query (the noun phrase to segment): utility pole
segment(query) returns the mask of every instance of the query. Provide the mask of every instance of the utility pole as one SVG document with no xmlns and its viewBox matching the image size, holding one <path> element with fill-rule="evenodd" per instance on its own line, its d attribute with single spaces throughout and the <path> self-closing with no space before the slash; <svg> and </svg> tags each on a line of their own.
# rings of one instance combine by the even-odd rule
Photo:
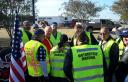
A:
<svg viewBox="0 0 128 82">
<path fill-rule="evenodd" d="M 32 11 L 33 19 L 33 23 L 35 23 L 35 0 L 32 0 Z"/>
</svg>

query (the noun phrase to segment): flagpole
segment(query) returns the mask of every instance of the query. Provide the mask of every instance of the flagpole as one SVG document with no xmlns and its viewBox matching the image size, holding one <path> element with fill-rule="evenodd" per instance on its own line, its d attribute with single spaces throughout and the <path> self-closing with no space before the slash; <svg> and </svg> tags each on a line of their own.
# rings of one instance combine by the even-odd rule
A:
<svg viewBox="0 0 128 82">
<path fill-rule="evenodd" d="M 33 19 L 33 23 L 35 23 L 35 0 L 32 0 L 32 11 Z"/>
</svg>

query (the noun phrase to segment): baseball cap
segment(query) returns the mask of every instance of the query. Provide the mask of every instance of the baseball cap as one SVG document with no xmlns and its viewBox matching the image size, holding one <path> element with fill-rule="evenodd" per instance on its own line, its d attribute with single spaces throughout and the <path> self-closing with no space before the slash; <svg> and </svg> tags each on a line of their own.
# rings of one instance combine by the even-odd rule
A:
<svg viewBox="0 0 128 82">
<path fill-rule="evenodd" d="M 125 29 L 121 32 L 120 36 L 124 37 L 128 37 L 128 28 L 126 29 Z"/>
<path fill-rule="evenodd" d="M 42 29 L 39 29 L 35 31 L 34 34 L 35 36 L 39 36 L 41 33 L 43 36 L 44 32 Z"/>
</svg>

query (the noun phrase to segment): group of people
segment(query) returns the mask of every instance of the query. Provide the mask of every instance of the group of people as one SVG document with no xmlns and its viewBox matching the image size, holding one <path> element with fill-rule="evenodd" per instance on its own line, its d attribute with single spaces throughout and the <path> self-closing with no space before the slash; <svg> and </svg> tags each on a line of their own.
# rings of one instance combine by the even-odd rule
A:
<svg viewBox="0 0 128 82">
<path fill-rule="evenodd" d="M 33 29 L 34 29 L 32 34 L 30 31 L 31 27 L 29 22 L 24 20 L 23 25 L 20 29 L 22 33 L 22 39 L 24 44 L 24 48 L 27 62 L 26 79 L 26 82 L 36 81 L 41 82 L 93 82 L 114 82 L 113 79 L 114 79 L 118 82 L 126 82 L 127 77 L 128 73 L 128 53 L 127 55 L 128 49 L 128 30 L 126 29 L 121 31 L 118 38 L 114 39 L 110 34 L 111 33 L 108 27 L 102 27 L 100 30 L 100 41 L 97 41 L 94 36 L 92 32 L 88 32 L 82 25 L 83 24 L 76 24 L 74 27 L 75 32 L 71 40 L 69 40 L 68 35 L 62 33 L 57 31 L 57 27 L 58 27 L 57 23 L 55 22 L 51 25 L 47 25 L 42 29 L 40 29 L 38 25 L 34 23 Z"/>
</svg>

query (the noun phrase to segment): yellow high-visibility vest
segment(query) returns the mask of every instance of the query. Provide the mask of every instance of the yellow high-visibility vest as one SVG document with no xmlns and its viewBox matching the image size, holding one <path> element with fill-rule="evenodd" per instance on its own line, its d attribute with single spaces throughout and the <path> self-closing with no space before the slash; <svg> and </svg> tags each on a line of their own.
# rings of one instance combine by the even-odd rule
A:
<svg viewBox="0 0 128 82">
<path fill-rule="evenodd" d="M 110 39 L 104 46 L 103 50 L 105 57 L 107 65 L 108 67 L 110 63 L 110 51 L 112 44 L 113 46 L 114 40 Z M 99 44 L 100 46 L 101 44 L 101 40 Z"/>
<path fill-rule="evenodd" d="M 65 74 L 63 70 L 64 64 L 64 60 L 66 55 L 67 49 L 66 51 L 66 46 L 64 50 L 65 51 L 59 51 L 58 46 L 53 47 L 50 51 L 50 58 L 51 70 L 51 74 L 50 72 L 51 76 L 56 77 L 66 78 Z"/>
<path fill-rule="evenodd" d="M 46 73 L 47 75 L 50 71 L 50 66 L 49 62 L 48 51 L 47 51 L 45 46 L 41 43 L 37 41 L 33 40 L 30 40 L 30 41 L 26 43 L 24 49 L 26 54 L 27 66 L 29 75 L 35 77 L 42 76 L 43 74 L 41 66 L 39 62 L 38 60 L 37 62 L 37 52 L 39 47 L 42 46 L 44 47 L 46 51 L 46 55 L 47 69 L 47 73 Z"/>
<path fill-rule="evenodd" d="M 53 46 L 57 45 L 60 41 L 61 35 L 61 33 L 59 32 L 57 32 L 57 36 L 56 39 L 52 33 L 50 36 L 50 40 Z"/>
<path fill-rule="evenodd" d="M 25 44 L 25 43 L 29 41 L 28 35 L 27 34 L 24 29 L 20 28 L 20 29 L 22 33 L 22 39 L 24 46 Z"/>
<path fill-rule="evenodd" d="M 103 73 L 104 75 L 103 68 L 103 56 L 102 56 L 103 54 L 101 50 L 100 46 L 96 45 L 84 45 L 80 46 L 77 46 L 71 47 L 73 55 L 73 63 L 72 61 L 73 69 L 73 74 L 74 82 L 104 82 L 104 77 Z"/>
<path fill-rule="evenodd" d="M 121 38 L 117 38 L 116 41 L 117 45 L 118 43 L 119 49 L 119 60 L 122 58 L 125 47 L 123 41 L 122 42 Z"/>
</svg>

